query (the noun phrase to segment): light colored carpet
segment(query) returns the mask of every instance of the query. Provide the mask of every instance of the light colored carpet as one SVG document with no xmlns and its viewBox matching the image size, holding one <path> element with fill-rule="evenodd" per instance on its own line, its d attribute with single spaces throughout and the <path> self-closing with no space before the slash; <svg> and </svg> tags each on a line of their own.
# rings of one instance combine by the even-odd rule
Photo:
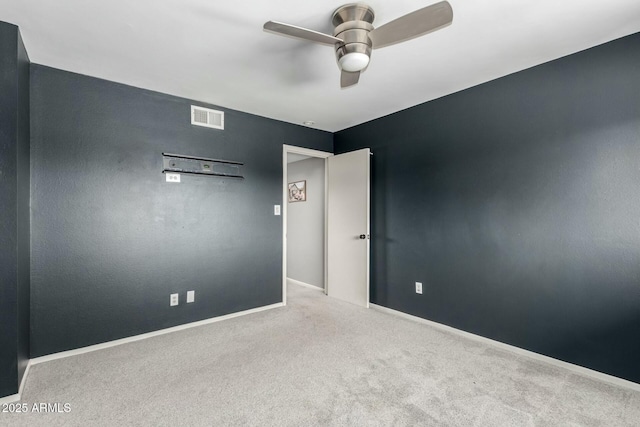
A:
<svg viewBox="0 0 640 427">
<path fill-rule="evenodd" d="M 289 306 L 107 349 L 32 366 L 24 392 L 23 403 L 70 403 L 71 412 L 58 414 L 0 414 L 0 424 L 15 426 L 114 426 L 137 425 L 164 426 L 280 425 L 401 426 L 405 425 L 448 426 L 597 426 L 637 426 L 640 422 L 640 393 L 616 387 L 404 319 L 330 299 L 319 292 L 293 285 L 289 288 Z"/>
</svg>

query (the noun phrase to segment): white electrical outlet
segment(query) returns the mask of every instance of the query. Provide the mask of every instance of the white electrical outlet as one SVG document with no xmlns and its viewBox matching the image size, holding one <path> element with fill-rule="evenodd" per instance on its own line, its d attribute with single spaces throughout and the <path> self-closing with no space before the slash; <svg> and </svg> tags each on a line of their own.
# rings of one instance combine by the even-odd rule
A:
<svg viewBox="0 0 640 427">
<path fill-rule="evenodd" d="M 416 292 L 418 294 L 422 294 L 423 292 L 423 284 L 420 282 L 415 282 Z"/>
<path fill-rule="evenodd" d="M 166 182 L 179 183 L 180 183 L 180 174 L 174 173 L 165 173 L 166 177 Z"/>
<path fill-rule="evenodd" d="M 195 300 L 195 291 L 192 290 L 187 292 L 187 298 L 186 302 L 189 303 L 193 303 Z"/>
<path fill-rule="evenodd" d="M 279 205 L 274 205 L 274 215 L 279 216 L 281 215 L 281 206 Z"/>
<path fill-rule="evenodd" d="M 170 306 L 177 306 L 179 303 L 179 294 L 177 293 L 170 295 Z"/>
</svg>

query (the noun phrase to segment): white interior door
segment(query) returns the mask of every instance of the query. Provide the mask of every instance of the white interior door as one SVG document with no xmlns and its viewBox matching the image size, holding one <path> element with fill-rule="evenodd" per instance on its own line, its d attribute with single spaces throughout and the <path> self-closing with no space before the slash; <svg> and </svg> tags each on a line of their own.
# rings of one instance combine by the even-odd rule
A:
<svg viewBox="0 0 640 427">
<path fill-rule="evenodd" d="M 329 296 L 365 307 L 369 307 L 370 215 L 370 150 L 366 148 L 352 152 L 338 155 L 328 158 L 327 179 L 328 190 L 327 223 L 328 227 L 327 246 L 327 292 Z"/>
</svg>

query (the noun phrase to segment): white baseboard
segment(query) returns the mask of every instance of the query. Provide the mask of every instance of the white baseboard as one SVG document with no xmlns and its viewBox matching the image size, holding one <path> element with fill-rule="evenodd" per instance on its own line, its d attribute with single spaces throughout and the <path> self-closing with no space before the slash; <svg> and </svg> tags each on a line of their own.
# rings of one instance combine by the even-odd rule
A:
<svg viewBox="0 0 640 427">
<path fill-rule="evenodd" d="M 22 396 L 24 388 L 30 369 L 32 362 L 33 361 L 29 360 L 27 366 L 23 375 L 22 380 L 19 387 L 18 396 Z"/>
<path fill-rule="evenodd" d="M 5 404 L 17 402 L 21 400 L 21 396 L 23 392 L 25 383 L 30 369 L 31 364 L 31 360 L 29 360 L 21 381 L 19 388 L 18 393 L 0 398 L 0 404 Z"/>
<path fill-rule="evenodd" d="M 387 313 L 430 326 L 441 331 L 447 332 L 479 342 L 506 350 L 516 354 L 572 371 L 572 372 L 618 386 L 634 390 L 635 391 L 640 391 L 640 384 L 596 371 L 577 365 L 547 356 L 517 347 L 461 330 L 429 320 L 385 307 L 370 303 L 370 307 L 381 312 Z"/>
<path fill-rule="evenodd" d="M 0 398 L 0 405 L 12 403 L 20 401 L 20 394 L 13 394 L 15 395 L 11 395 L 4 397 Z"/>
<path fill-rule="evenodd" d="M 265 306 L 225 315 L 172 327 L 138 335 L 89 346 L 42 356 L 30 360 L 30 364 L 37 364 L 59 359 L 96 351 L 149 338 L 174 332 L 222 321 L 234 318 L 264 311 L 275 308 L 283 307 L 285 305 L 281 302 Z"/>
<path fill-rule="evenodd" d="M 287 281 L 293 284 L 294 284 L 308 288 L 319 291 L 324 292 L 324 289 L 317 286 L 312 285 L 307 283 L 296 280 L 295 279 L 287 278 Z"/>
</svg>

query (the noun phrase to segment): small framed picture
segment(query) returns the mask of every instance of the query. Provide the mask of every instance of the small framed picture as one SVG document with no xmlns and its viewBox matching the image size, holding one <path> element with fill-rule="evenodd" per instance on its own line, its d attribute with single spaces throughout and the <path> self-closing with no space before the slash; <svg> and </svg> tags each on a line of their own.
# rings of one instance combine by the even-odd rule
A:
<svg viewBox="0 0 640 427">
<path fill-rule="evenodd" d="M 300 181 L 288 183 L 288 199 L 289 203 L 298 202 L 302 202 L 306 201 L 306 180 L 302 180 L 304 181 Z"/>
</svg>

